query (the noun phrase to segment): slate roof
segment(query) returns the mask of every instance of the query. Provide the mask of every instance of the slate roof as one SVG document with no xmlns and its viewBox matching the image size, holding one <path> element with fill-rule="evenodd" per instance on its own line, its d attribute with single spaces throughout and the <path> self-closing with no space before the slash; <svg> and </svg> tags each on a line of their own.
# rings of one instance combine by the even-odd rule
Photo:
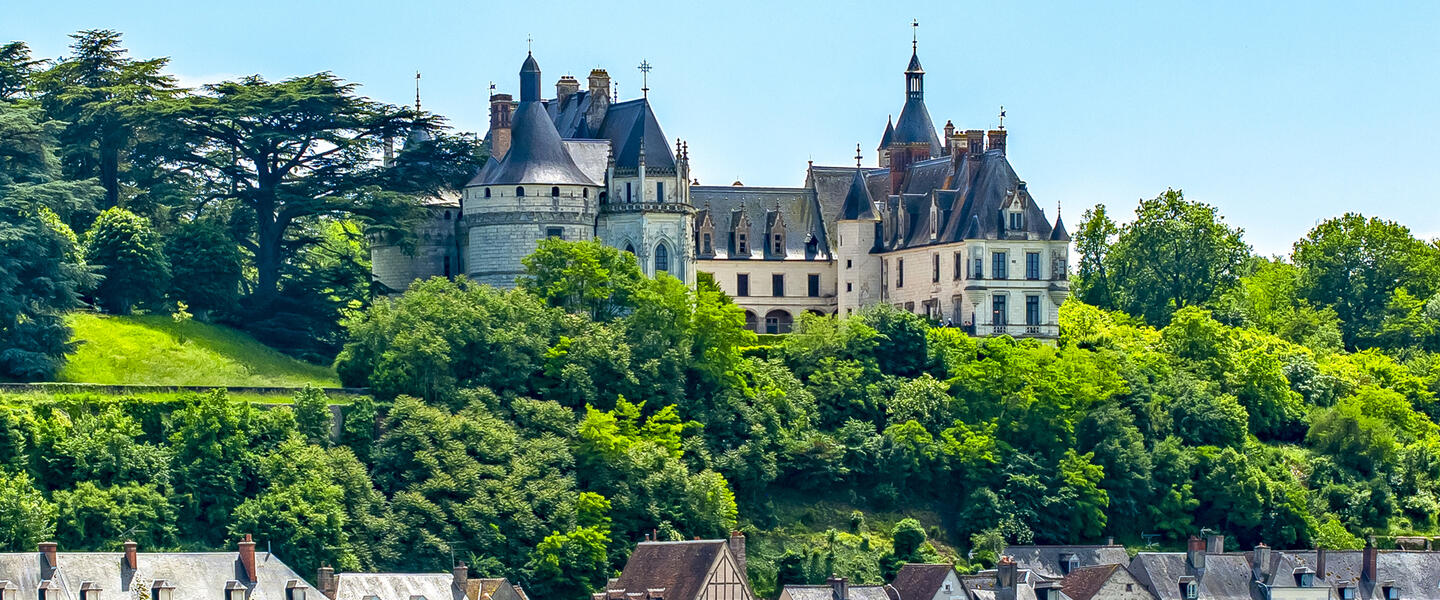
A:
<svg viewBox="0 0 1440 600">
<path fill-rule="evenodd" d="M 638 169 L 639 140 L 643 137 L 645 147 L 647 172 L 668 170 L 673 172 L 676 167 L 674 154 L 647 100 L 642 98 L 610 105 L 598 131 L 600 138 L 610 140 L 615 150 L 616 169 Z"/>
<path fill-rule="evenodd" d="M 912 97 L 907 99 L 898 119 L 895 123 L 893 135 L 890 140 L 892 144 L 929 143 L 931 156 L 936 156 L 942 153 L 942 147 L 934 126 L 923 99 Z"/>
<path fill-rule="evenodd" d="M 1061 568 L 1061 556 L 1073 555 L 1077 558 L 1080 567 L 1115 564 L 1124 565 L 1130 563 L 1130 557 L 1123 546 L 1113 545 L 1018 545 L 1006 547 L 1002 554 L 1011 556 L 1019 568 L 1032 570 L 1047 578 L 1058 579 L 1066 575 Z"/>
<path fill-rule="evenodd" d="M 727 547 L 726 540 L 699 540 L 674 542 L 643 542 L 638 544 L 630 556 L 620 577 L 608 584 L 607 589 L 623 589 L 636 592 L 648 589 L 665 588 L 664 597 L 668 600 L 690 600 L 696 597 L 710 568 Z"/>
<path fill-rule="evenodd" d="M 848 595 L 847 600 L 903 600 L 891 585 L 850 585 L 847 587 Z M 785 585 L 781 593 L 788 593 L 791 600 L 835 600 L 832 585 Z"/>
<path fill-rule="evenodd" d="M 691 191 L 691 203 L 699 209 L 694 222 L 701 223 L 707 217 L 711 218 L 715 228 L 713 245 L 716 259 L 737 258 L 782 258 L 790 260 L 830 260 L 832 253 L 825 223 L 814 192 L 806 188 L 770 188 L 743 186 L 692 186 Z M 785 256 L 772 256 L 767 238 L 770 214 L 778 208 L 784 214 L 785 236 Z M 742 212 L 748 217 L 751 226 L 748 235 L 750 256 L 732 256 L 737 246 L 730 235 Z"/>
<path fill-rule="evenodd" d="M 604 183 L 611 149 L 609 141 L 594 139 L 564 139 L 563 145 L 579 169 L 590 179 L 598 183 Z"/>
<path fill-rule="evenodd" d="M 411 600 L 416 597 L 422 597 L 426 600 L 462 600 L 466 598 L 465 592 L 454 584 L 453 576 L 448 573 L 424 573 L 412 574 L 390 573 L 336 573 L 337 586 L 334 600 L 362 600 L 372 595 L 380 600 Z"/>
<path fill-rule="evenodd" d="M 1204 571 L 1189 568 L 1186 554 L 1182 552 L 1142 552 L 1134 557 L 1129 566 L 1129 571 L 1161 600 L 1184 600 L 1180 585 L 1180 577 L 1193 577 L 1199 588 L 1199 599 L 1204 600 L 1265 600 L 1259 587 L 1251 584 L 1252 575 L 1250 562 L 1244 553 L 1206 554 Z"/>
<path fill-rule="evenodd" d="M 851 184 L 847 192 L 840 212 L 839 219 L 848 220 L 873 220 L 877 219 L 874 212 L 874 203 L 866 184 L 864 173 L 861 169 L 857 168 L 851 178 Z"/>
<path fill-rule="evenodd" d="M 890 584 L 899 594 L 901 600 L 931 600 L 940 589 L 948 575 L 954 572 L 953 564 L 905 564 L 900 569 Z"/>
<path fill-rule="evenodd" d="M 561 137 L 566 139 L 593 138 L 597 136 L 598 123 L 589 123 L 586 117 L 590 108 L 593 97 L 589 90 L 580 90 L 566 97 L 563 101 L 559 99 L 551 99 L 545 101 L 547 112 L 551 117 Z"/>
<path fill-rule="evenodd" d="M 849 193 L 854 177 L 855 167 L 812 166 L 807 171 L 806 186 L 814 190 L 826 224 L 827 231 L 834 231 L 835 223 L 842 213 L 846 197 Z M 862 168 L 867 188 L 873 203 L 882 200 L 889 194 L 889 170 L 882 168 Z"/>
<path fill-rule="evenodd" d="M 60 598 L 78 598 L 80 586 L 85 582 L 97 583 L 105 595 L 112 598 L 127 595 L 137 578 L 144 581 L 162 579 L 174 586 L 173 600 L 214 600 L 221 597 L 228 581 L 236 581 L 247 590 L 247 600 L 286 600 L 286 582 L 296 581 L 308 588 L 303 578 L 269 552 L 255 552 L 257 582 L 249 581 L 236 552 L 200 552 L 166 553 L 142 552 L 137 554 L 137 570 L 124 566 L 124 552 L 60 552 L 57 557 L 58 567 L 51 577 L 61 590 Z M 51 571 L 41 566 L 45 560 L 40 552 L 0 553 L 0 579 L 14 583 L 23 594 L 33 593 L 42 581 L 42 573 Z"/>
<path fill-rule="evenodd" d="M 1440 599 L 1440 552 L 1393 550 L 1379 550 L 1377 556 L 1377 568 L 1376 581 L 1363 580 L 1362 575 L 1363 550 L 1326 550 L 1325 573 L 1317 573 L 1316 585 L 1351 586 L 1357 587 L 1357 599 L 1367 600 L 1384 598 L 1380 583 L 1393 580 L 1401 589 L 1401 597 L 1407 599 Z M 1290 562 L 1281 565 L 1293 565 L 1288 571 L 1285 566 L 1278 567 L 1278 575 L 1293 571 L 1294 566 L 1316 567 L 1316 553 L 1312 551 L 1282 551 L 1274 554 L 1283 554 Z"/>
<path fill-rule="evenodd" d="M 594 186 L 598 184 L 586 176 L 575 163 L 563 143 L 541 102 L 521 102 L 513 117 L 511 146 L 496 168 L 483 181 L 484 185 L 543 184 L 552 185 L 577 185 Z"/>
<path fill-rule="evenodd" d="M 894 132 L 893 117 L 887 116 L 887 124 L 878 147 L 877 150 L 882 150 L 889 146 L 892 140 Z"/>
<path fill-rule="evenodd" d="M 1063 223 L 1063 216 L 1058 214 L 1054 226 L 1053 226 L 1051 235 L 1049 239 L 1053 241 L 1070 241 L 1071 238 Z"/>
</svg>

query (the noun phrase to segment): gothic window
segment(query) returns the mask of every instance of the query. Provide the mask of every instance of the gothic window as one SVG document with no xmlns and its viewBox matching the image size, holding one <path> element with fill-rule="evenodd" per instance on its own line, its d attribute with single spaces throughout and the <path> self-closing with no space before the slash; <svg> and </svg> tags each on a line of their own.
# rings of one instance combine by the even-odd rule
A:
<svg viewBox="0 0 1440 600">
<path fill-rule="evenodd" d="M 741 256 L 749 256 L 748 238 L 747 234 L 743 231 L 737 233 L 737 254 Z"/>
<path fill-rule="evenodd" d="M 445 256 L 443 260 L 443 275 L 448 278 L 451 274 L 451 256 Z"/>
<path fill-rule="evenodd" d="M 627 243 L 624 251 L 632 255 L 635 255 L 635 251 L 633 245 L 628 242 Z"/>
<path fill-rule="evenodd" d="M 560 197 L 560 188 L 557 186 L 552 186 L 550 195 L 553 197 Z"/>
<path fill-rule="evenodd" d="M 517 197 L 524 197 L 525 195 L 525 191 L 523 187 L 517 187 L 515 192 Z"/>
<path fill-rule="evenodd" d="M 599 195 L 599 200 L 602 205 L 608 203 L 608 192 L 602 190 Z"/>
<path fill-rule="evenodd" d="M 930 238 L 932 241 L 938 239 L 938 230 L 939 222 L 938 207 L 932 203 L 931 207 L 929 220 L 930 234 Z"/>
<path fill-rule="evenodd" d="M 977 248 L 972 251 L 972 261 L 970 277 L 974 279 L 983 279 L 983 261 L 981 249 Z"/>
<path fill-rule="evenodd" d="M 656 273 L 664 272 L 668 272 L 669 268 L 668 251 L 667 247 L 663 243 L 657 245 L 655 249 L 654 265 Z"/>
</svg>

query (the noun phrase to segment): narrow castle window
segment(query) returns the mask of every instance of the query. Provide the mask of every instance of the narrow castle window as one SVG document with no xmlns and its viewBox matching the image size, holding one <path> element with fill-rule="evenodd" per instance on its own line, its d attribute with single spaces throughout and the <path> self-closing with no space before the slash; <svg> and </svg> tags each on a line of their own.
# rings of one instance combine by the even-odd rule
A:
<svg viewBox="0 0 1440 600">
<path fill-rule="evenodd" d="M 625 202 L 632 202 L 632 191 L 631 182 L 626 181 Z"/>
<path fill-rule="evenodd" d="M 713 254 L 712 239 L 712 234 L 708 232 L 702 233 L 702 240 L 701 253 L 708 255 Z"/>
<path fill-rule="evenodd" d="M 654 259 L 655 271 L 657 274 L 661 272 L 668 272 L 668 251 L 664 243 L 656 246 Z"/>
<path fill-rule="evenodd" d="M 932 283 L 938 283 L 940 280 L 940 255 L 937 253 L 932 254 Z"/>
<path fill-rule="evenodd" d="M 784 238 L 782 233 L 773 233 L 773 245 L 772 254 L 779 256 L 785 255 Z"/>
<path fill-rule="evenodd" d="M 903 287 L 904 279 L 904 261 L 902 257 L 901 259 L 897 259 L 896 270 L 896 284 L 895 286 L 897 289 Z"/>
<path fill-rule="evenodd" d="M 588 188 L 584 188 L 583 190 L 582 188 L 582 197 L 584 198 L 588 198 L 589 196 L 589 192 Z"/>
<path fill-rule="evenodd" d="M 557 186 L 552 186 L 550 195 L 553 197 L 557 197 L 560 196 L 560 188 Z"/>
</svg>

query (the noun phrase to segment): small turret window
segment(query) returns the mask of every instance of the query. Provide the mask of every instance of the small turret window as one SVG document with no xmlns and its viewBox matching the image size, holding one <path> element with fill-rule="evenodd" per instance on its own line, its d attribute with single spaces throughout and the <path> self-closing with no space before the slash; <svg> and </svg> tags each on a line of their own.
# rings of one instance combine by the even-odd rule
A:
<svg viewBox="0 0 1440 600">
<path fill-rule="evenodd" d="M 665 202 L 664 189 L 664 181 L 657 181 L 656 186 L 656 202 Z"/>
<path fill-rule="evenodd" d="M 668 272 L 669 264 L 668 255 L 668 251 L 664 243 L 656 246 L 654 259 L 655 271 L 657 274 L 661 272 Z"/>
<path fill-rule="evenodd" d="M 515 192 L 517 197 L 524 197 L 525 195 L 525 191 L 523 187 L 517 187 Z"/>
<path fill-rule="evenodd" d="M 484 191 L 484 197 L 486 198 L 490 198 L 492 197 L 492 193 L 490 188 L 485 188 Z"/>
<path fill-rule="evenodd" d="M 557 197 L 560 196 L 560 188 L 557 186 L 552 186 L 550 195 L 553 197 Z"/>
</svg>

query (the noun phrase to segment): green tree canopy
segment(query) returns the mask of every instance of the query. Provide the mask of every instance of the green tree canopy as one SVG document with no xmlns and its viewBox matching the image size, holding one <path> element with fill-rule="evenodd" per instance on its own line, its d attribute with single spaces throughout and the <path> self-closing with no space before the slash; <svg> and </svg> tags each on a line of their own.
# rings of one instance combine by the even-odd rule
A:
<svg viewBox="0 0 1440 600">
<path fill-rule="evenodd" d="M 164 253 L 163 242 L 146 219 L 121 208 L 113 207 L 102 212 L 86 235 L 85 254 L 87 262 L 99 269 L 103 279 L 94 294 L 99 304 L 107 310 L 120 314 L 129 314 L 133 307 L 152 308 L 163 299 L 170 277 L 169 265 Z"/>
</svg>

